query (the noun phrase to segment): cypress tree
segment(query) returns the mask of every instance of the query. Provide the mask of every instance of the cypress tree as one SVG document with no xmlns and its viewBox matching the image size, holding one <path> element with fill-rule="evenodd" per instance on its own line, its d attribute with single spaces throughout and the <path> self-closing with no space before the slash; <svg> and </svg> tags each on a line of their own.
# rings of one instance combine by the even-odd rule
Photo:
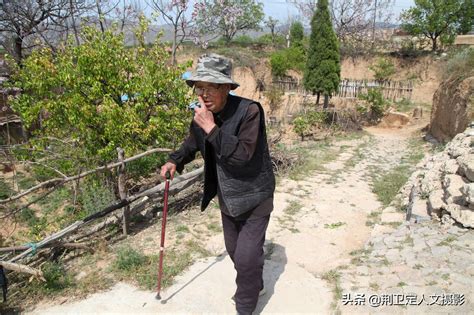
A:
<svg viewBox="0 0 474 315">
<path fill-rule="evenodd" d="M 328 6 L 328 0 L 318 0 L 317 7 L 311 21 L 311 31 L 308 54 L 307 65 L 304 74 L 303 82 L 305 89 L 317 95 L 317 103 L 319 103 L 320 94 L 324 94 L 324 108 L 328 108 L 329 96 L 338 91 L 340 76 L 340 58 L 338 42 L 336 35 L 333 29 L 332 23 Z"/>
</svg>

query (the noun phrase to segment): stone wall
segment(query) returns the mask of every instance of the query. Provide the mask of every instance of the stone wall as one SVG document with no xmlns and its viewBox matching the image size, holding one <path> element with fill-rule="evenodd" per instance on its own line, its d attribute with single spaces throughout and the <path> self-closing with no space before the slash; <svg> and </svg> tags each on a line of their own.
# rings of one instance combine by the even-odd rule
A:
<svg viewBox="0 0 474 315">
<path fill-rule="evenodd" d="M 443 151 L 427 157 L 418 165 L 417 170 L 412 175 L 407 183 L 401 190 L 402 204 L 416 219 L 430 218 L 440 220 L 444 223 L 452 223 L 456 222 L 468 228 L 474 228 L 474 123 L 463 132 L 457 135 L 448 143 Z"/>
</svg>

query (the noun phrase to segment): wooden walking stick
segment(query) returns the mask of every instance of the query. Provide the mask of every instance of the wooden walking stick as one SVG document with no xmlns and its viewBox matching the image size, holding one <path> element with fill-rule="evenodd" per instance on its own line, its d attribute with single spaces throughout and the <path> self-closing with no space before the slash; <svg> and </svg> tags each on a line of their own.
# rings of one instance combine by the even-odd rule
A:
<svg viewBox="0 0 474 315">
<path fill-rule="evenodd" d="M 163 266 L 164 249 L 165 235 L 166 224 L 168 207 L 168 197 L 170 178 L 170 173 L 166 171 L 166 178 L 164 194 L 164 203 L 163 207 L 162 220 L 161 239 L 160 244 L 159 263 L 158 276 L 157 293 L 155 298 L 158 300 L 162 300 L 160 295 L 162 278 Z"/>
</svg>

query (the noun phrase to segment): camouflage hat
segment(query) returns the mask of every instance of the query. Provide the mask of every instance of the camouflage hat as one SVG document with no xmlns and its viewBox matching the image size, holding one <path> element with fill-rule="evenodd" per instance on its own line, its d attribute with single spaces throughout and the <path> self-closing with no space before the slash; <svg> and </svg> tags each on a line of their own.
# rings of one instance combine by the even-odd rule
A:
<svg viewBox="0 0 474 315">
<path fill-rule="evenodd" d="M 221 84 L 230 84 L 232 90 L 237 88 L 240 85 L 231 79 L 232 65 L 231 60 L 222 56 L 216 54 L 210 53 L 212 54 L 204 54 L 198 59 L 198 63 L 196 69 L 192 73 L 190 77 L 186 79 L 186 83 L 192 88 L 197 81 L 207 82 Z"/>
</svg>

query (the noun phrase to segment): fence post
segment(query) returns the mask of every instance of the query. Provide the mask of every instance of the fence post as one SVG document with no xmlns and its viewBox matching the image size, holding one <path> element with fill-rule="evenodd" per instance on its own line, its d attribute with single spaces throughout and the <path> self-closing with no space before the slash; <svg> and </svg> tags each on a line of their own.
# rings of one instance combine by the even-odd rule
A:
<svg viewBox="0 0 474 315">
<path fill-rule="evenodd" d="M 127 198 L 127 194 L 125 184 L 125 170 L 124 155 L 124 151 L 121 147 L 117 147 L 118 157 L 118 161 L 122 163 L 118 168 L 118 187 L 119 195 L 122 200 Z M 129 212 L 130 208 L 128 205 L 123 208 L 123 235 L 127 236 L 129 232 Z"/>
</svg>

